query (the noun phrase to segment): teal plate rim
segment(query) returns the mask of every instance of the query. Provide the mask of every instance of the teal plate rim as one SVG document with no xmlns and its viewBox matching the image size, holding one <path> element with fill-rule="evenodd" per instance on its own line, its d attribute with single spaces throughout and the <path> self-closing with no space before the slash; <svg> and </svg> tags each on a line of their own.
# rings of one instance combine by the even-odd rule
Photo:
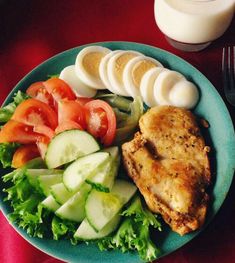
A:
<svg viewBox="0 0 235 263">
<path fill-rule="evenodd" d="M 114 41 L 110 42 L 102 42 L 92 43 L 73 48 L 60 53 L 48 59 L 36 67 L 23 78 L 13 89 L 9 94 L 3 104 L 9 103 L 14 93 L 19 90 L 25 90 L 32 82 L 46 79 L 48 75 L 58 73 L 66 66 L 74 63 L 77 52 L 86 46 L 95 45 L 101 45 L 109 48 L 113 50 L 118 49 L 126 50 L 130 49 L 142 52 L 146 55 L 158 59 L 165 66 L 171 69 L 179 71 L 198 86 L 200 91 L 200 100 L 194 111 L 194 113 L 208 120 L 210 124 L 210 128 L 205 133 L 206 140 L 212 148 L 212 152 L 210 160 L 212 165 L 213 182 L 209 190 L 212 199 L 210 205 L 206 221 L 202 229 L 189 234 L 182 237 L 172 231 L 164 224 L 162 233 L 157 232 L 156 241 L 162 250 L 161 258 L 162 257 L 178 249 L 187 243 L 200 233 L 210 222 L 219 210 L 223 203 L 229 190 L 233 177 L 235 166 L 235 141 L 234 130 L 231 118 L 225 104 L 216 89 L 204 75 L 192 65 L 181 58 L 171 53 L 156 47 L 144 44 L 133 42 Z M 71 245 L 69 241 L 63 240 L 58 241 L 43 239 L 29 237 L 25 231 L 12 224 L 14 228 L 21 236 L 38 249 L 54 257 L 66 261 L 80 263 L 103 262 L 128 262 L 142 262 L 136 253 L 127 253 L 123 254 L 117 251 L 101 252 L 93 245 L 88 245 L 83 244 L 75 246 Z M 0 208 L 5 216 L 11 211 L 8 203 L 2 201 L 4 196 L 2 191 L 3 185 L 0 181 Z M 1 175 L 4 174 L 5 169 L 1 169 Z"/>
</svg>

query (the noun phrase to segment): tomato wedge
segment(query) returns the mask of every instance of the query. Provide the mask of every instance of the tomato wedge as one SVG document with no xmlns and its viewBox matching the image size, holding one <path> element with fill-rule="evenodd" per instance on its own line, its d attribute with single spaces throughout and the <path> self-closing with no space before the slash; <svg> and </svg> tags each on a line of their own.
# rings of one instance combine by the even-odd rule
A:
<svg viewBox="0 0 235 263">
<path fill-rule="evenodd" d="M 75 100 L 83 106 L 87 103 L 95 99 L 90 98 L 82 97 L 81 97 L 79 98 L 78 98 Z"/>
<path fill-rule="evenodd" d="M 47 149 L 49 142 L 50 144 L 50 139 L 48 137 L 44 136 L 43 136 L 39 138 L 36 143 L 38 149 L 42 158 L 43 158 L 44 160 L 45 156 Z"/>
<path fill-rule="evenodd" d="M 59 124 L 69 121 L 73 121 L 77 123 L 84 129 L 86 128 L 86 121 L 85 108 L 82 106 L 77 102 L 73 100 L 63 100 L 58 103 L 58 120 Z"/>
<path fill-rule="evenodd" d="M 42 81 L 38 81 L 40 82 L 36 82 L 30 85 L 28 89 L 26 91 L 27 94 L 31 97 L 41 101 L 47 104 L 52 108 L 55 109 L 55 102 L 52 95 L 48 92 L 47 91 Z"/>
<path fill-rule="evenodd" d="M 115 137 L 116 131 L 116 117 L 114 112 L 112 108 L 109 104 L 104 101 L 100 100 L 93 100 L 85 104 L 85 108 L 87 109 L 87 129 L 89 133 L 90 133 L 97 138 L 101 138 L 101 142 L 106 146 L 107 146 L 111 145 Z"/>
<path fill-rule="evenodd" d="M 14 120 L 9 120 L 2 128 L 0 132 L 0 143 L 13 142 L 17 142 L 23 144 L 33 143 L 35 142 L 42 137 L 44 136 L 33 131 L 33 127 L 29 125 L 24 124 Z"/>
<path fill-rule="evenodd" d="M 17 168 L 21 167 L 22 166 L 30 160 L 34 159 L 35 158 L 40 156 L 40 154 L 36 145 L 34 144 L 29 144 L 27 145 L 23 145 L 19 147 L 16 151 L 13 156 L 12 163 L 12 167 Z"/>
<path fill-rule="evenodd" d="M 55 129 L 55 133 L 57 134 L 64 131 L 74 129 L 84 130 L 83 129 L 80 124 L 79 124 L 76 122 L 68 120 L 68 121 L 63 122 L 59 124 L 57 128 Z"/>
<path fill-rule="evenodd" d="M 33 131 L 37 133 L 39 133 L 46 136 L 51 139 L 54 137 L 55 133 L 52 129 L 44 125 L 36 125 L 35 127 L 34 125 Z"/>
<path fill-rule="evenodd" d="M 51 107 L 44 103 L 36 99 L 27 99 L 17 106 L 17 107 L 12 117 L 13 120 L 24 123 L 28 125 L 34 125 L 32 126 L 39 125 L 45 125 L 53 129 L 57 128 L 57 115 Z"/>
<path fill-rule="evenodd" d="M 53 97 L 57 102 L 63 99 L 74 100 L 76 99 L 76 97 L 69 85 L 67 83 L 60 79 L 55 77 L 53 77 L 44 82 L 43 83 L 46 89 Z"/>
</svg>

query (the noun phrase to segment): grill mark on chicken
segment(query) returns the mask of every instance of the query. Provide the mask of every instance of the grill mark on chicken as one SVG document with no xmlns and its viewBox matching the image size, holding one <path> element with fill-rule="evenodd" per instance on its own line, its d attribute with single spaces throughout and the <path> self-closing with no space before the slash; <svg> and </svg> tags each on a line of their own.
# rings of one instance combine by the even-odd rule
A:
<svg viewBox="0 0 235 263">
<path fill-rule="evenodd" d="M 139 189 L 151 211 L 161 214 L 166 223 L 170 225 L 172 230 L 182 235 L 197 229 L 204 224 L 209 198 L 205 190 L 209 184 L 211 179 L 209 163 L 207 155 L 208 149 L 201 135 L 193 114 L 186 110 L 169 106 L 163 106 L 150 109 L 147 113 L 142 116 L 140 120 L 140 132 L 137 132 L 133 140 L 124 144 L 122 148 L 124 164 L 129 176 L 133 179 Z"/>
</svg>

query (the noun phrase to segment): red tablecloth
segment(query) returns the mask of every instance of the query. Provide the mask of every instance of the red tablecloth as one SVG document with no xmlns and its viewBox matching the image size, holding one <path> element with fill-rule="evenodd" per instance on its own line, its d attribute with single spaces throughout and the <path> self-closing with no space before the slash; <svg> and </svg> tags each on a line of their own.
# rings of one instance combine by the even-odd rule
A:
<svg viewBox="0 0 235 263">
<path fill-rule="evenodd" d="M 68 0 L 33 1 L 29 0 L 21 1 L 15 0 L 1 0 L 0 5 L 0 102 L 1 104 L 6 96 L 21 78 L 33 68 L 46 59 L 64 50 L 87 43 L 103 41 L 132 41 L 148 44 L 165 49 L 185 59 L 199 69 L 215 86 L 223 98 L 220 61 L 221 57 L 221 50 L 224 45 L 235 45 L 235 20 L 223 37 L 216 41 L 204 51 L 197 53 L 185 53 L 170 47 L 157 27 L 155 23 L 153 11 L 153 0 L 82 0 L 78 1 Z M 230 263 L 235 261 L 235 183 L 233 183 L 229 194 L 222 208 L 207 229 L 187 245 L 168 256 L 158 261 L 162 263 L 195 263 L 199 262 L 214 263 Z M 0 212 L 0 261 L 6 263 L 27 263 L 38 262 L 51 263 L 62 262 L 39 251 L 28 243 L 12 229 Z M 227 105 L 234 121 L 235 119 L 235 109 Z"/>
</svg>

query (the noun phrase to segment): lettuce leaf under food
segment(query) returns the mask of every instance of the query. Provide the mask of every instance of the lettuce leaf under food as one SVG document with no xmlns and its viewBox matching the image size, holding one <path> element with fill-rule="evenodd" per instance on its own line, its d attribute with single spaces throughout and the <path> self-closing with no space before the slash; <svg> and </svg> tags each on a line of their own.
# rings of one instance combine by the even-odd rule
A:
<svg viewBox="0 0 235 263">
<path fill-rule="evenodd" d="M 29 98 L 29 96 L 25 93 L 21 91 L 19 91 L 13 95 L 13 101 L 7 105 L 1 108 L 0 109 L 0 122 L 3 123 L 8 121 L 12 116 L 17 106 L 23 101 Z"/>
<path fill-rule="evenodd" d="M 139 255 L 142 260 L 147 262 L 152 261 L 158 258 L 160 254 L 160 251 L 152 241 L 150 237 L 150 227 L 156 228 L 161 231 L 161 225 L 156 216 L 151 213 L 147 208 L 148 207 L 143 206 L 141 200 L 138 195 L 133 199 L 131 204 L 122 213 L 124 219 L 117 231 L 113 236 L 109 236 L 97 241 L 97 244 L 100 250 L 120 249 L 123 253 L 132 250 L 137 251 Z"/>
<path fill-rule="evenodd" d="M 3 167 L 4 168 L 11 167 L 13 155 L 16 150 L 20 145 L 21 144 L 16 143 L 0 143 L 0 161 Z"/>
</svg>

